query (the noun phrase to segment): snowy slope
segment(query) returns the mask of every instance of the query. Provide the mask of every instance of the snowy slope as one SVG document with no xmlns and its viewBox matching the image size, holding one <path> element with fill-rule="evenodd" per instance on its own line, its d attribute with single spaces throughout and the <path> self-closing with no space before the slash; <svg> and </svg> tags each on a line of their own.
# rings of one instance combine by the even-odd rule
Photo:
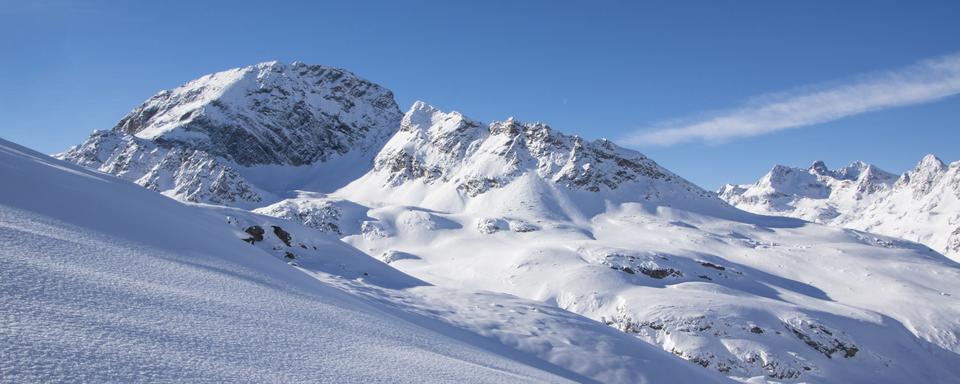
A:
<svg viewBox="0 0 960 384">
<path fill-rule="evenodd" d="M 826 224 L 884 234 L 922 243 L 956 260 L 960 259 L 960 162 L 947 165 L 933 155 L 926 155 L 914 169 L 898 176 L 880 170 L 874 166 L 860 162 L 836 171 L 831 171 L 821 162 L 817 162 L 807 170 L 777 165 L 756 183 L 747 185 L 726 185 L 718 193 L 720 197 L 739 208 L 757 213 L 795 217 Z"/>
<path fill-rule="evenodd" d="M 418 278 L 441 286 L 504 292 L 558 306 L 608 324 L 695 363 L 733 377 L 818 382 L 900 382 L 904 381 L 951 382 L 960 379 L 958 281 L 960 266 L 923 246 L 867 233 L 826 227 L 793 219 L 759 216 L 736 210 L 638 154 L 599 142 L 574 149 L 578 139 L 553 132 L 537 135 L 538 126 L 511 122 L 485 125 L 418 103 L 405 115 L 399 132 L 388 142 L 368 174 L 329 196 L 301 196 L 286 207 L 307 216 L 313 203 L 344 212 L 339 228 L 359 228 L 359 232 L 341 231 L 349 243 Z M 849 178 L 883 178 L 877 171 L 847 169 Z M 647 166 L 635 173 L 621 166 L 622 157 Z M 584 174 L 586 180 L 619 180 L 594 184 L 572 182 Z M 501 134 L 504 123 L 515 127 Z"/>
<path fill-rule="evenodd" d="M 660 382 L 673 379 L 689 382 L 723 382 L 722 377 L 698 369 L 602 325 L 564 311 L 501 294 L 464 292 L 428 286 L 383 264 L 328 236 L 303 236 L 313 229 L 235 209 L 184 205 L 107 175 L 87 171 L 0 140 L 0 178 L 8 183 L 0 190 L 0 263 L 0 314 L 4 318 L 0 341 L 4 362 L 0 368 L 0 377 L 10 382 L 123 382 L 146 381 L 209 382 L 447 382 Z M 248 225 L 277 226 L 252 245 L 241 240 L 252 237 Z M 296 249 L 299 254 L 293 259 L 272 256 L 285 249 Z"/>
<path fill-rule="evenodd" d="M 952 382 L 959 378 L 956 334 L 960 328 L 957 281 L 960 271 L 957 265 L 916 245 L 862 233 L 797 222 L 735 222 L 690 212 L 630 203 L 596 217 L 586 225 L 550 220 L 535 221 L 536 229 L 509 229 L 514 217 L 497 215 L 496 205 L 481 217 L 470 214 L 441 212 L 406 206 L 386 206 L 370 210 L 362 233 L 346 237 L 350 243 L 419 278 L 441 286 L 504 292 L 554 305 L 587 316 L 633 334 L 693 362 L 738 378 L 767 377 L 814 382 L 900 382 L 920 378 L 920 382 Z M 491 231 L 484 221 L 508 222 Z"/>
</svg>

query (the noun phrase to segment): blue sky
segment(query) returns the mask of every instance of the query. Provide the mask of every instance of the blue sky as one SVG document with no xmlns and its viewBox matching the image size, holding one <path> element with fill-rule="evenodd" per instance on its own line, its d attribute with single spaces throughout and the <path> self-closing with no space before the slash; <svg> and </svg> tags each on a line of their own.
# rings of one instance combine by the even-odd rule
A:
<svg viewBox="0 0 960 384">
<path fill-rule="evenodd" d="M 901 94 L 907 99 L 858 107 L 873 95 L 836 91 L 859 85 L 874 91 L 871 81 L 902 77 L 920 63 L 960 53 L 960 2 L 846 1 L 720 1 L 579 2 L 549 1 L 418 2 L 334 1 L 325 2 L 241 1 L 34 1 L 0 1 L 0 136 L 51 154 L 83 140 L 93 129 L 108 129 L 128 111 L 158 91 L 214 71 L 276 59 L 344 67 L 393 90 L 403 110 L 417 99 L 485 121 L 514 116 L 521 120 L 547 122 L 557 129 L 593 139 L 603 137 L 624 141 L 684 177 L 712 190 L 725 182 L 752 182 L 776 163 L 805 166 L 820 158 L 835 168 L 860 159 L 897 173 L 912 167 L 927 152 L 949 161 L 960 160 L 960 99 L 951 88 L 931 97 L 912 99 L 917 93 L 895 89 L 903 84 L 882 84 L 880 96 Z M 831 95 L 826 106 L 854 106 L 820 119 L 757 113 L 775 100 L 792 100 L 822 93 Z M 702 130 L 728 130 L 731 116 L 739 127 L 751 127 L 765 133 L 704 139 Z M 926 89 L 956 80 L 949 75 L 916 74 Z M 667 129 L 685 132 L 680 140 L 650 140 L 650 132 Z M 766 128 L 796 118 L 802 126 L 770 131 Z M 802 103 L 789 113 L 805 115 L 809 105 Z"/>
</svg>

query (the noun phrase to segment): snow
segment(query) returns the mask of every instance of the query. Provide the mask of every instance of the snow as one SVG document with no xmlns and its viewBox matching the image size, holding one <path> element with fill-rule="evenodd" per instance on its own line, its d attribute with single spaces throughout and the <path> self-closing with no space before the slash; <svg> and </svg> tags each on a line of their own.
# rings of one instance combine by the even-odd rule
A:
<svg viewBox="0 0 960 384">
<path fill-rule="evenodd" d="M 859 381 L 898 382 L 920 378 L 931 383 L 956 381 L 958 313 L 956 278 L 960 278 L 958 265 L 913 244 L 809 224 L 775 227 L 727 221 L 695 213 L 629 204 L 597 217 L 584 227 L 575 223 L 540 219 L 537 232 L 478 231 L 472 214 L 413 211 L 409 207 L 389 206 L 373 209 L 368 213 L 387 235 L 369 236 L 365 233 L 349 236 L 345 240 L 372 255 L 401 252 L 412 257 L 391 261 L 390 265 L 437 286 L 498 291 L 551 304 L 621 328 L 638 330 L 637 336 L 674 353 L 742 379 L 758 376 L 782 375 L 808 382 Z M 790 324 L 815 324 L 831 331 L 860 350 L 857 355 L 847 359 L 833 352 L 829 358 L 787 330 Z M 422 218 L 414 223 L 404 217 L 412 211 Z M 439 228 L 428 223 L 446 221 L 457 223 Z M 657 279 L 656 271 L 679 271 Z M 487 206 L 486 215 L 494 215 L 499 207 Z M 894 248 L 877 246 L 878 239 Z M 758 326 L 764 334 L 749 331 Z"/>
<path fill-rule="evenodd" d="M 308 344 L 322 345 L 320 356 L 336 353 L 357 359 L 373 380 L 344 368 L 338 381 L 454 380 L 442 367 L 420 370 L 432 362 L 451 366 L 467 381 L 698 382 L 733 380 L 752 382 L 960 382 L 960 266 L 936 251 L 960 249 L 960 230 L 948 233 L 959 221 L 960 162 L 947 166 L 932 156 L 900 178 L 861 161 L 835 171 L 818 161 L 807 170 L 778 166 L 755 185 L 728 186 L 717 195 L 702 189 L 638 153 L 605 140 L 589 141 L 556 131 L 542 123 L 523 123 L 512 118 L 487 124 L 418 101 L 401 117 L 390 92 L 344 71 L 300 64 L 266 63 L 251 69 L 204 103 L 217 107 L 190 119 L 237 123 L 225 131 L 222 124 L 185 123 L 150 140 L 128 134 L 155 122 L 152 98 L 110 131 L 98 133 L 60 158 L 118 176 L 191 204 L 183 205 L 140 191 L 107 204 L 127 184 L 30 154 L 46 165 L 119 186 L 107 191 L 37 172 L 37 189 L 52 190 L 42 201 L 62 200 L 63 188 L 86 190 L 50 212 L 30 194 L 4 206 L 49 220 L 87 218 L 76 230 L 106 238 L 98 247 L 105 249 L 130 242 L 139 248 L 113 252 L 138 261 L 92 264 L 78 258 L 76 269 L 111 272 L 103 281 L 140 281 L 139 271 L 154 286 L 197 287 L 229 300 L 279 303 L 238 310 L 294 324 L 291 328 L 267 327 L 248 339 L 210 325 L 194 335 L 210 333 L 243 351 L 253 343 L 271 343 L 288 358 L 277 374 L 298 375 L 317 361 Z M 297 139 L 263 153 L 228 140 L 206 142 L 193 131 Z M 346 124 L 298 125 L 284 113 L 295 108 L 286 94 L 309 105 L 302 117 L 335 115 Z M 379 336 L 387 349 L 413 344 L 421 354 L 360 359 Z M 211 347 L 183 342 L 176 362 L 220 379 L 191 358 Z M 134 303 L 149 303 L 160 318 L 176 311 L 164 296 L 130 296 Z M 183 89 L 196 94 L 218 89 L 203 77 Z M 234 311 L 212 307 L 219 324 L 236 321 Z M 199 308 L 208 295 L 194 293 L 180 307 Z M 215 265 L 180 273 L 162 262 L 190 260 L 177 268 Z M 352 337 L 347 343 L 322 330 L 345 328 Z M 242 353 L 235 359 L 263 365 L 264 356 Z M 238 276 L 258 276 L 252 287 L 229 279 Z M 757 215 L 732 207 L 805 219 Z M 902 237 L 906 240 L 837 226 L 847 226 Z M 207 273 L 233 272 L 206 283 Z M 189 331 L 164 323 L 172 335 Z M 320 330 L 309 329 L 303 317 L 316 321 Z M 40 253 L 40 248 L 23 248 L 19 254 Z M 402 374 L 388 378 L 386 370 L 399 368 Z M 186 100 L 163 107 L 179 108 Z"/>
<path fill-rule="evenodd" d="M 195 117 L 192 113 L 214 100 L 221 99 L 234 86 L 252 72 L 256 67 L 233 69 L 208 75 L 170 91 L 160 92 L 151 99 L 155 100 L 166 99 L 163 103 L 168 103 L 169 107 L 165 112 L 154 118 L 152 124 L 135 133 L 137 137 L 144 139 L 155 139 L 174 130 L 182 124 Z M 191 135 L 187 132 L 177 132 L 182 135 Z M 181 138 L 189 138 L 189 136 L 181 136 Z M 182 119 L 185 115 L 188 119 Z"/>
<path fill-rule="evenodd" d="M 421 132 L 451 132 L 450 121 L 463 115 L 443 113 L 419 103 L 402 120 L 406 123 L 377 158 L 393 157 L 400 147 L 425 169 L 436 166 L 438 178 L 413 168 L 379 167 L 329 197 L 350 200 L 370 208 L 357 233 L 344 232 L 344 240 L 373 256 L 402 253 L 405 257 L 391 260 L 390 265 L 432 284 L 459 289 L 496 291 L 547 303 L 605 323 L 681 357 L 740 380 L 762 378 L 811 382 L 900 382 L 905 381 L 952 382 L 960 378 L 957 363 L 960 304 L 956 300 L 960 266 L 925 247 L 905 241 L 862 232 L 832 228 L 793 219 L 758 216 L 739 211 L 680 183 L 663 182 L 654 172 L 600 191 L 585 191 L 543 172 L 542 161 L 522 161 L 515 167 L 481 151 L 461 157 L 444 150 L 444 137 L 422 137 Z M 503 183 L 471 196 L 459 188 L 463 175 L 504 176 L 492 162 L 509 166 Z M 467 148 L 488 148 L 487 153 L 505 153 L 500 142 L 480 131 L 477 144 L 455 139 Z M 882 174 L 868 168 L 843 171 L 849 179 L 879 178 Z M 534 224 L 535 231 L 508 231 L 510 221 Z M 809 184 L 786 178 L 786 182 L 805 187 Z M 536 151 L 517 153 L 519 159 Z M 430 119 L 415 116 L 428 111 Z"/>
<path fill-rule="evenodd" d="M 582 210 L 586 204 L 595 204 L 587 213 L 603 212 L 604 202 L 594 192 L 604 191 L 606 197 L 621 201 L 640 199 L 668 204 L 691 204 L 724 205 L 714 199 L 707 199 L 711 194 L 675 175 L 639 153 L 619 147 L 608 141 L 586 142 L 579 137 L 562 134 L 541 123 L 527 124 L 513 120 L 484 124 L 472 120 L 457 112 L 444 112 L 423 102 L 416 102 L 401 120 L 399 130 L 384 146 L 375 159 L 373 169 L 337 192 L 343 198 L 384 203 L 414 204 L 431 209 L 448 211 L 485 209 L 484 194 L 493 189 L 512 188 L 518 193 L 539 195 L 540 184 L 563 185 L 575 191 L 573 195 L 583 196 L 578 203 Z M 562 213 L 566 196 L 545 200 L 535 196 L 530 196 L 537 204 L 560 205 L 540 211 Z M 382 186 L 389 186 L 391 193 L 383 193 Z"/>
<path fill-rule="evenodd" d="M 367 82 L 346 71 L 297 63 L 289 65 L 273 61 L 246 67 L 232 69 L 207 75 L 169 91 L 160 92 L 132 113 L 119 127 L 139 138 L 153 140 L 160 138 L 185 142 L 200 138 L 215 139 L 206 136 L 209 132 L 196 129 L 190 124 L 201 115 L 215 123 L 233 125 L 240 118 L 248 125 L 244 129 L 258 138 L 287 134 L 269 127 L 284 116 L 277 114 L 264 114 L 262 108 L 291 109 L 304 109 L 310 114 L 321 111 L 335 115 L 337 123 L 358 127 L 383 125 L 396 117 L 384 106 L 345 103 L 340 99 L 344 93 L 374 105 L 389 92 Z M 369 142 L 373 142 L 387 133 L 374 129 L 370 134 Z M 132 125 L 131 120 L 144 120 Z"/>
<path fill-rule="evenodd" d="M 185 205 L 118 179 L 63 163 L 5 141 L 0 141 L 0 178 L 8 182 L 0 191 L 0 263 L 0 313 L 4 317 L 0 340 L 4 361 L 0 374 L 12 382 L 104 382 L 159 381 L 218 382 L 421 382 L 426 378 L 439 382 L 590 382 L 661 382 L 668 378 L 691 382 L 720 382 L 724 380 L 587 319 L 540 304 L 496 294 L 453 291 L 427 286 L 333 239 L 314 236 L 308 239 L 336 262 L 311 264 L 305 256 L 302 267 L 291 267 L 262 248 L 242 242 L 243 233 L 229 222 L 258 220 L 290 226 L 295 240 L 312 229 L 236 209 Z M 335 263 L 365 269 L 382 278 L 371 283 L 330 274 Z"/>
<path fill-rule="evenodd" d="M 885 172 L 863 162 L 857 162 L 837 171 L 830 171 L 823 165 L 823 171 L 817 171 L 815 167 L 804 169 L 776 166 L 757 183 L 750 185 L 726 185 L 718 195 L 736 207 L 756 213 L 795 217 L 836 226 L 868 231 L 922 243 L 955 260 L 960 260 L 960 162 L 947 165 L 934 155 L 926 155 L 914 169 L 898 176 Z"/>
<path fill-rule="evenodd" d="M 373 156 L 397 126 L 401 115 L 390 91 L 341 69 L 293 63 L 268 62 L 206 75 L 174 89 L 160 92 L 130 112 L 111 131 L 97 131 L 85 142 L 56 156 L 61 159 L 116 175 L 154 190 L 186 201 L 254 208 L 288 197 L 287 192 L 297 188 L 328 192 L 338 188 L 364 173 L 372 163 Z"/>
</svg>

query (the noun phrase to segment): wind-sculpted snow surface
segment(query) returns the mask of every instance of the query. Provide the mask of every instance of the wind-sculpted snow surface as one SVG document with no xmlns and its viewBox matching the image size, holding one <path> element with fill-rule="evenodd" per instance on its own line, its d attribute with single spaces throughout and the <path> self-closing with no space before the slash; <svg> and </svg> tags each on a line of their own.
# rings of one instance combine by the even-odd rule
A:
<svg viewBox="0 0 960 384">
<path fill-rule="evenodd" d="M 6 382 L 507 382 L 726 382 L 722 376 L 706 372 L 585 318 L 544 305 L 502 295 L 442 290 L 403 274 L 333 238 L 317 234 L 314 229 L 237 209 L 184 205 L 108 175 L 88 171 L 0 140 L 0 178 L 9 182 L 0 191 L 0 311 L 4 325 L 0 330 L 0 376 Z M 284 257 L 293 249 L 296 257 Z"/>
<path fill-rule="evenodd" d="M 756 213 L 796 217 L 821 223 L 879 233 L 922 243 L 956 260 L 960 257 L 960 161 L 947 165 L 933 155 L 928 155 L 922 159 L 914 169 L 898 176 L 880 170 L 874 166 L 859 162 L 835 171 L 829 170 L 824 163 L 819 161 L 807 169 L 792 168 L 778 165 L 756 183 L 747 185 L 725 185 L 718 193 L 720 197 L 736 207 Z"/>
</svg>

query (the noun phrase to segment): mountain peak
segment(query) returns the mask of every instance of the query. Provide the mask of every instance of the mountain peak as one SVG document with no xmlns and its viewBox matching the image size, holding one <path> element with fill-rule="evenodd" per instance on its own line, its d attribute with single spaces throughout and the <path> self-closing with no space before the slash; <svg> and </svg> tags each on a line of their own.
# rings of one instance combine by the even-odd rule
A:
<svg viewBox="0 0 960 384">
<path fill-rule="evenodd" d="M 871 164 L 858 160 L 845 167 L 834 172 L 838 179 L 847 180 L 858 180 L 862 182 L 872 183 L 877 181 L 881 181 L 885 182 L 896 177 L 895 175 L 885 171 Z"/>
<path fill-rule="evenodd" d="M 411 132 L 425 132 L 430 131 L 436 134 L 455 131 L 469 125 L 472 125 L 470 120 L 457 111 L 445 112 L 434 106 L 422 101 L 417 100 L 404 115 L 400 123 L 400 131 Z"/>
<path fill-rule="evenodd" d="M 260 68 L 272 68 L 276 67 L 281 68 L 287 66 L 279 60 L 270 60 L 268 61 L 262 62 L 254 65 L 253 67 Z M 290 64 L 294 66 L 300 65 L 304 65 L 302 62 L 296 61 Z"/>
<path fill-rule="evenodd" d="M 278 182 L 249 169 L 264 166 L 319 166 L 341 161 L 362 166 L 366 163 L 372 164 L 373 155 L 399 127 L 402 115 L 390 91 L 342 69 L 296 62 L 288 65 L 277 60 L 205 75 L 172 89 L 159 92 L 122 118 L 112 130 L 95 132 L 86 142 L 57 155 L 62 159 L 119 176 L 151 189 L 188 201 L 238 206 L 259 204 L 281 188 L 303 184 L 308 177 L 316 188 L 332 188 L 344 185 L 327 177 L 289 176 Z M 253 179 L 264 181 L 270 185 L 262 190 Z"/>
<path fill-rule="evenodd" d="M 933 154 L 926 154 L 920 161 L 916 167 L 917 170 L 946 170 L 946 165 L 940 158 Z"/>
<path fill-rule="evenodd" d="M 915 196 L 923 196 L 930 192 L 939 179 L 941 179 L 944 174 L 947 170 L 946 164 L 936 156 L 932 154 L 928 154 L 923 157 L 914 169 L 903 174 L 897 182 L 898 186 L 907 187 L 912 190 Z"/>
<path fill-rule="evenodd" d="M 416 100 L 411 106 L 408 110 L 408 114 L 416 112 L 428 111 L 429 112 L 437 111 L 439 109 L 421 100 Z"/>
<path fill-rule="evenodd" d="M 824 161 L 820 160 L 816 160 L 808 169 L 813 172 L 821 175 L 825 175 L 830 173 L 829 169 L 826 165 Z"/>
<path fill-rule="evenodd" d="M 792 174 L 797 173 L 806 173 L 800 168 L 796 168 L 784 165 L 779 164 L 775 164 L 761 180 L 768 180 L 772 182 L 778 180 L 780 180 Z"/>
<path fill-rule="evenodd" d="M 390 91 L 341 69 L 297 62 L 289 66 L 276 60 L 245 67 L 232 69 L 203 76 L 171 90 L 162 91 L 142 104 L 121 120 L 113 129 L 168 146 L 177 145 L 200 149 L 243 165 L 266 164 L 302 165 L 325 160 L 331 156 L 345 153 L 355 148 L 376 146 L 395 130 L 400 120 L 400 113 Z"/>
<path fill-rule="evenodd" d="M 861 173 L 870 169 L 875 169 L 876 167 L 863 161 L 857 160 L 847 166 L 837 171 L 843 174 L 848 174 L 852 175 Z"/>
</svg>

